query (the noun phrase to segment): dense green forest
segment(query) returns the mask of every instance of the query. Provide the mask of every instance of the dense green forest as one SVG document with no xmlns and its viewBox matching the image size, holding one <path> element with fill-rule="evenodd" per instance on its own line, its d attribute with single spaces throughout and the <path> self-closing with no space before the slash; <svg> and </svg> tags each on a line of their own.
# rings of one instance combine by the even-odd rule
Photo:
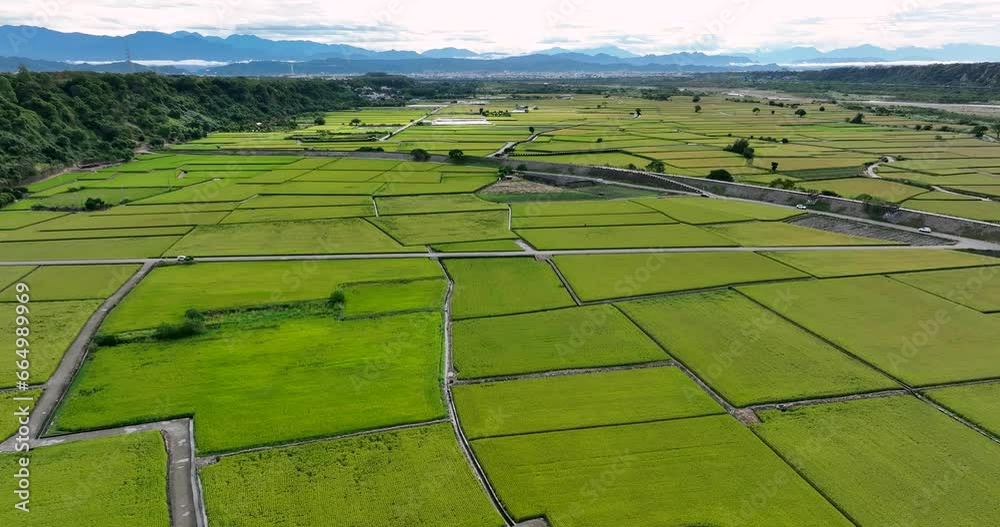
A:
<svg viewBox="0 0 1000 527">
<path fill-rule="evenodd" d="M 41 168 L 91 160 L 126 160 L 132 157 L 134 148 L 143 144 L 153 145 L 199 138 L 212 131 L 239 129 L 261 122 L 268 126 L 281 126 L 303 113 L 346 108 L 367 104 L 356 92 L 371 81 L 360 77 L 349 82 L 312 79 L 261 79 L 166 76 L 148 73 L 123 75 L 80 72 L 66 73 L 34 73 L 23 69 L 15 74 L 0 74 L 0 172 L 1 186 L 9 191 Z"/>
</svg>

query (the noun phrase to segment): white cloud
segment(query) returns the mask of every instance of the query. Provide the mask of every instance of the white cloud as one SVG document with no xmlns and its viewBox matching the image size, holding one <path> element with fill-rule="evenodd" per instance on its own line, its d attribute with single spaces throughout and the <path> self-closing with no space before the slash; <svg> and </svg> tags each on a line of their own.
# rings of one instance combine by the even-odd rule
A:
<svg viewBox="0 0 1000 527">
<path fill-rule="evenodd" d="M 58 30 L 120 35 L 140 30 L 172 31 L 193 29 L 206 34 L 224 36 L 234 33 L 250 33 L 269 38 L 300 39 L 361 45 L 375 49 L 426 49 L 445 46 L 465 47 L 479 51 L 522 52 L 544 48 L 557 41 L 564 47 L 588 47 L 611 43 L 639 53 L 685 50 L 738 51 L 803 45 L 829 49 L 867 43 L 892 48 L 910 45 L 934 47 L 951 42 L 1000 43 L 994 21 L 1000 19 L 1000 3 L 993 0 L 969 1 L 923 0 L 840 0 L 836 3 L 781 0 L 706 0 L 672 3 L 643 0 L 514 0 L 483 2 L 451 0 L 383 0 L 362 1 L 281 0 L 40 0 L 0 5 L 0 17 L 5 23 L 39 25 Z"/>
</svg>

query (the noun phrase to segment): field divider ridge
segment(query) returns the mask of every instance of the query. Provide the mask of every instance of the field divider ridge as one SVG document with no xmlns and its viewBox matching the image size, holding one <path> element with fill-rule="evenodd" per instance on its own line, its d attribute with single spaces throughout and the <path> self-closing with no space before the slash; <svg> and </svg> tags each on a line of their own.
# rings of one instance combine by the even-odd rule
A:
<svg viewBox="0 0 1000 527">
<path fill-rule="evenodd" d="M 476 478 L 507 526 L 512 526 L 516 523 L 504 505 L 490 482 L 486 473 L 476 457 L 471 445 L 465 435 L 455 406 L 452 390 L 452 332 L 451 305 L 455 284 L 454 280 L 440 259 L 435 260 L 441 268 L 448 282 L 448 287 L 446 292 L 442 310 L 444 335 L 443 342 L 444 351 L 443 378 L 443 394 L 447 406 L 449 419 L 459 445 Z"/>
<path fill-rule="evenodd" d="M 581 375 L 621 371 L 627 371 L 663 367 L 678 367 L 677 361 L 671 360 L 662 360 L 660 361 L 615 366 L 571 369 L 555 370 L 540 372 L 489 377 L 455 380 L 452 385 L 473 385 L 500 382 L 547 378 L 564 376 Z"/>
<path fill-rule="evenodd" d="M 751 419 L 747 416 L 745 412 L 737 408 L 730 403 L 690 369 L 689 367 L 676 357 L 672 355 L 667 347 L 643 327 L 624 310 L 614 303 L 610 304 L 617 310 L 647 337 L 651 341 L 661 348 L 664 352 L 681 371 L 695 383 L 727 412 L 746 426 L 757 420 L 755 416 Z"/>
<path fill-rule="evenodd" d="M 584 305 L 582 301 L 551 257 L 543 257 L 544 261 L 550 266 L 576 305 L 580 306 Z"/>
</svg>

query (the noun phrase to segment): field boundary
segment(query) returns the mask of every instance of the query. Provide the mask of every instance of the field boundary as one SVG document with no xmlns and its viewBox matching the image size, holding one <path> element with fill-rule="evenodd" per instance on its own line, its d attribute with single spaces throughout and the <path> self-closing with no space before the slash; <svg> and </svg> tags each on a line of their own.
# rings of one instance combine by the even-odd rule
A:
<svg viewBox="0 0 1000 527">
<path fill-rule="evenodd" d="M 461 421 L 454 403 L 452 388 L 453 365 L 452 360 L 452 328 L 451 307 L 455 283 L 446 267 L 438 258 L 437 262 L 447 279 L 448 285 L 442 310 L 443 316 L 444 377 L 442 379 L 443 395 L 445 399 L 449 419 L 459 446 L 477 479 L 498 513 L 504 521 L 505 525 L 510 526 L 514 525 L 515 521 L 503 504 L 488 478 L 487 474 L 475 455 L 461 425 Z"/>
<path fill-rule="evenodd" d="M 489 377 L 459 379 L 454 381 L 452 385 L 473 385 L 533 379 L 539 379 L 564 376 L 584 375 L 620 371 L 648 369 L 662 367 L 676 367 L 677 363 L 673 360 L 661 360 L 657 361 L 603 367 L 581 368 L 556 370 Z"/>
</svg>

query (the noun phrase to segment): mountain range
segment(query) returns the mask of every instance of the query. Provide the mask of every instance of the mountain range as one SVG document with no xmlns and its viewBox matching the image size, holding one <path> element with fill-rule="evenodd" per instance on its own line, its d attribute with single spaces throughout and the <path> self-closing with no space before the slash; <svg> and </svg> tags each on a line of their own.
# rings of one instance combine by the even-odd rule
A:
<svg viewBox="0 0 1000 527">
<path fill-rule="evenodd" d="M 195 72 L 222 75 L 345 74 L 381 71 L 392 73 L 571 73 L 746 71 L 842 63 L 848 62 L 869 63 L 908 61 L 943 62 L 1000 61 L 1000 47 L 972 44 L 953 44 L 938 48 L 907 47 L 891 50 L 869 45 L 824 51 L 809 46 L 734 54 L 714 54 L 695 52 L 639 55 L 615 46 L 603 46 L 580 49 L 556 47 L 518 56 L 507 56 L 451 47 L 416 52 L 405 50 L 376 51 L 344 44 L 326 44 L 303 40 L 271 40 L 251 35 L 233 35 L 223 38 L 182 31 L 173 33 L 144 31 L 125 36 L 107 36 L 60 32 L 39 27 L 0 25 L 0 70 L 9 71 L 21 63 L 36 71 L 81 70 L 108 71 L 137 71 L 152 69 L 165 73 Z"/>
</svg>

